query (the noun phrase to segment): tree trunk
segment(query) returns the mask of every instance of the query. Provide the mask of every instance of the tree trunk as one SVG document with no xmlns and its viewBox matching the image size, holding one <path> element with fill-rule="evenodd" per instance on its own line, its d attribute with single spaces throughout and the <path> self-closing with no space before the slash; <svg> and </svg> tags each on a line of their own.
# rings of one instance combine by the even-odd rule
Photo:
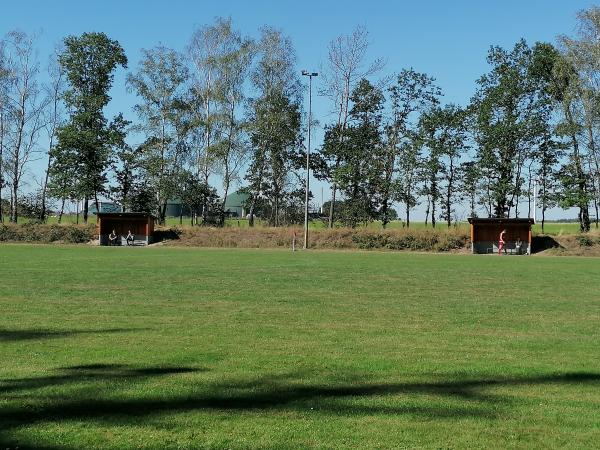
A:
<svg viewBox="0 0 600 450">
<path fill-rule="evenodd" d="M 98 199 L 98 197 L 97 192 L 94 192 L 94 198 L 96 210 L 96 214 L 100 213 L 101 211 L 101 205 Z"/>
<path fill-rule="evenodd" d="M 542 207 L 542 216 L 541 227 L 542 233 L 544 233 L 545 217 L 545 212 L 546 208 L 544 207 Z"/>
<path fill-rule="evenodd" d="M 83 210 L 83 218 L 84 224 L 87 224 L 88 222 L 89 201 L 89 200 L 90 199 L 86 196 L 84 199 Z"/>
<path fill-rule="evenodd" d="M 228 180 L 224 185 L 224 193 L 220 214 L 220 226 L 224 228 L 225 220 L 225 206 L 230 184 Z"/>
<path fill-rule="evenodd" d="M 12 184 L 11 189 L 11 198 L 12 196 L 11 208 L 10 221 L 16 224 L 18 219 L 18 203 L 17 199 L 18 189 L 18 181 L 17 181 Z"/>
<path fill-rule="evenodd" d="M 64 196 L 61 201 L 61 207 L 59 212 L 58 221 L 59 225 L 61 223 L 63 214 L 64 212 L 64 207 L 66 198 L 65 200 Z"/>
<path fill-rule="evenodd" d="M 250 205 L 248 217 L 249 217 L 248 222 L 248 226 L 252 228 L 253 226 L 254 228 L 254 213 L 256 201 L 255 196 L 252 196 L 252 200 Z"/>
<path fill-rule="evenodd" d="M 382 208 L 382 227 L 385 231 L 387 225 L 389 222 L 389 212 L 388 214 L 389 208 L 388 202 L 387 195 L 386 197 L 383 201 Z"/>
<path fill-rule="evenodd" d="M 335 182 L 334 181 L 332 188 L 332 197 L 330 202 L 329 215 L 328 227 L 333 229 L 334 208 L 336 196 L 337 186 Z"/>
<path fill-rule="evenodd" d="M 452 189 L 454 178 L 454 169 L 453 160 L 450 156 L 450 168 L 447 188 L 446 197 L 446 203 L 447 225 L 449 229 L 451 226 L 451 205 L 452 195 L 453 189 Z"/>
<path fill-rule="evenodd" d="M 579 148 L 576 134 L 571 132 L 571 137 L 573 148 L 573 153 L 576 175 L 578 182 L 579 195 L 580 199 L 578 207 L 579 207 L 579 212 L 578 217 L 580 225 L 580 232 L 586 232 L 590 230 L 590 224 L 588 204 L 583 202 L 580 198 L 586 194 L 586 185 L 585 181 L 579 153 Z M 566 111 L 568 123 L 574 128 L 575 122 L 569 106 Z"/>
<path fill-rule="evenodd" d="M 48 158 L 48 162 L 47 167 L 45 173 L 44 183 L 43 184 L 41 198 L 42 196 L 42 203 L 41 208 L 40 215 L 39 219 L 44 222 L 46 221 L 47 212 L 46 211 L 46 204 L 47 188 L 49 177 L 49 171 L 51 163 L 51 157 L 49 154 Z"/>
</svg>

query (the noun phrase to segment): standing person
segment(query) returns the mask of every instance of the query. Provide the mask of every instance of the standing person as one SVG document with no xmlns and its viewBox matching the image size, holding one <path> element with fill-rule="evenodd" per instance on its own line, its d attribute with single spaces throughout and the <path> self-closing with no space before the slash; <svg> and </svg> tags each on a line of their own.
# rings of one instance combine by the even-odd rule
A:
<svg viewBox="0 0 600 450">
<path fill-rule="evenodd" d="M 128 233 L 126 237 L 126 242 L 127 246 L 133 245 L 135 240 L 134 236 L 131 232 L 131 230 L 128 230 Z"/>
<path fill-rule="evenodd" d="M 501 253 L 504 248 L 505 242 L 504 237 L 506 233 L 506 229 L 503 229 L 499 237 L 499 243 L 498 247 L 499 249 L 498 254 L 501 255 Z"/>
<path fill-rule="evenodd" d="M 116 244 L 117 236 L 114 229 L 113 229 L 111 233 L 110 233 L 108 237 L 109 239 L 109 245 L 112 246 Z"/>
</svg>

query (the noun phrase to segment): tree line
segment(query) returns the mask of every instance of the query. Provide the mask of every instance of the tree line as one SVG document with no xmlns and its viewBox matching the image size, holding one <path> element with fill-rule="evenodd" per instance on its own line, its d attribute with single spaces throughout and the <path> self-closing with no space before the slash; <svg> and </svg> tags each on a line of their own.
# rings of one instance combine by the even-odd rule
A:
<svg viewBox="0 0 600 450">
<path fill-rule="evenodd" d="M 116 70 L 128 69 L 128 59 L 120 43 L 99 32 L 66 37 L 43 70 L 35 48 L 38 37 L 14 30 L 0 41 L 0 220 L 17 221 L 19 214 L 34 214 L 43 222 L 52 207 L 62 216 L 66 201 L 82 201 L 83 221 L 88 221 L 90 205 L 108 197 L 127 211 L 150 211 L 164 224 L 168 199 L 179 198 L 197 224 L 224 225 L 226 197 L 237 184 L 248 196 L 246 207 L 251 226 L 257 215 L 275 226 L 299 222 L 303 219 L 306 121 L 302 106 L 305 90 L 299 78 L 293 42 L 281 31 L 265 25 L 255 40 L 234 29 L 231 19 L 216 18 L 214 23 L 197 28 L 181 52 L 161 45 L 142 50 L 140 62 L 126 77 L 127 89 L 136 96 L 133 121 L 121 114 L 105 117 Z M 410 226 L 411 212 L 421 203 L 431 227 L 443 220 L 448 227 L 462 219 L 457 209 L 464 206 L 471 216 L 506 217 L 531 217 L 535 184 L 543 225 L 548 208 L 577 208 L 581 231 L 589 231 L 593 219 L 597 228 L 600 197 L 600 159 L 597 135 L 600 129 L 600 45 L 595 38 L 600 30 L 600 7 L 580 11 L 576 36 L 559 36 L 556 43 L 518 41 L 512 48 L 490 47 L 487 57 L 489 71 L 476 80 L 475 92 L 467 105 L 442 104 L 442 90 L 432 76 L 407 67 L 389 78 L 381 75 L 385 60 L 368 60 L 369 36 L 362 26 L 331 41 L 319 75 L 319 94 L 328 99 L 333 119 L 324 122 L 324 142 L 311 157 L 311 171 L 331 187 L 331 199 L 323 208 L 329 227 L 339 223 L 352 227 L 378 219 L 385 226 L 396 217 L 395 205 L 400 205 L 406 226 Z M 29 169 L 33 160 L 43 157 L 46 162 L 44 173 L 36 178 Z"/>
</svg>

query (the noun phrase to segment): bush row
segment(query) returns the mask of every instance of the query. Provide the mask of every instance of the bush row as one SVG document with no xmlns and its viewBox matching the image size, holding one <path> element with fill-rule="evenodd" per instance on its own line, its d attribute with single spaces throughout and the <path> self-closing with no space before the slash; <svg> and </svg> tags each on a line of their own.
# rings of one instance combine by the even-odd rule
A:
<svg viewBox="0 0 600 450">
<path fill-rule="evenodd" d="M 0 224 L 0 242 L 30 242 L 49 243 L 53 242 L 76 243 L 86 243 L 94 238 L 94 225 L 82 225 L 66 224 L 62 225 L 54 224 L 43 224 L 28 223 L 19 225 L 11 224 Z"/>
<path fill-rule="evenodd" d="M 600 245 L 600 237 L 589 235 L 579 234 L 576 238 L 578 242 L 581 247 L 591 247 L 595 245 Z"/>
<path fill-rule="evenodd" d="M 381 249 L 400 250 L 423 251 L 437 251 L 442 252 L 460 249 L 466 247 L 470 237 L 466 233 L 450 232 L 438 232 L 434 230 L 423 231 L 423 229 L 415 232 L 371 233 L 365 233 L 355 234 L 352 238 L 358 248 L 365 249 Z"/>
<path fill-rule="evenodd" d="M 456 229 L 424 230 L 378 230 L 341 228 L 330 230 L 310 230 L 309 247 L 319 249 L 377 249 L 443 252 L 465 248 L 469 241 L 469 237 L 465 230 Z M 296 248 L 301 248 L 303 243 L 303 230 L 298 228 L 214 228 L 198 227 L 196 228 L 170 229 L 170 235 L 178 237 L 170 242 L 175 245 L 206 247 L 269 248 L 286 247 L 290 248 L 295 234 Z"/>
</svg>

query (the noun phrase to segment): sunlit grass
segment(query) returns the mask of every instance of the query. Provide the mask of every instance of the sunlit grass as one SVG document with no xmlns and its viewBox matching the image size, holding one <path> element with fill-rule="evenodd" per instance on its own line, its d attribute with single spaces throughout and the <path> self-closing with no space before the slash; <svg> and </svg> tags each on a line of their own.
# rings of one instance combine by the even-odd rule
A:
<svg viewBox="0 0 600 450">
<path fill-rule="evenodd" d="M 0 444 L 5 447 L 60 449 L 101 448 L 537 448 L 593 448 L 600 442 L 600 365 L 597 346 L 599 309 L 597 284 L 600 260 L 592 258 L 510 257 L 363 252 L 221 250 L 0 245 L 0 309 Z"/>
</svg>

